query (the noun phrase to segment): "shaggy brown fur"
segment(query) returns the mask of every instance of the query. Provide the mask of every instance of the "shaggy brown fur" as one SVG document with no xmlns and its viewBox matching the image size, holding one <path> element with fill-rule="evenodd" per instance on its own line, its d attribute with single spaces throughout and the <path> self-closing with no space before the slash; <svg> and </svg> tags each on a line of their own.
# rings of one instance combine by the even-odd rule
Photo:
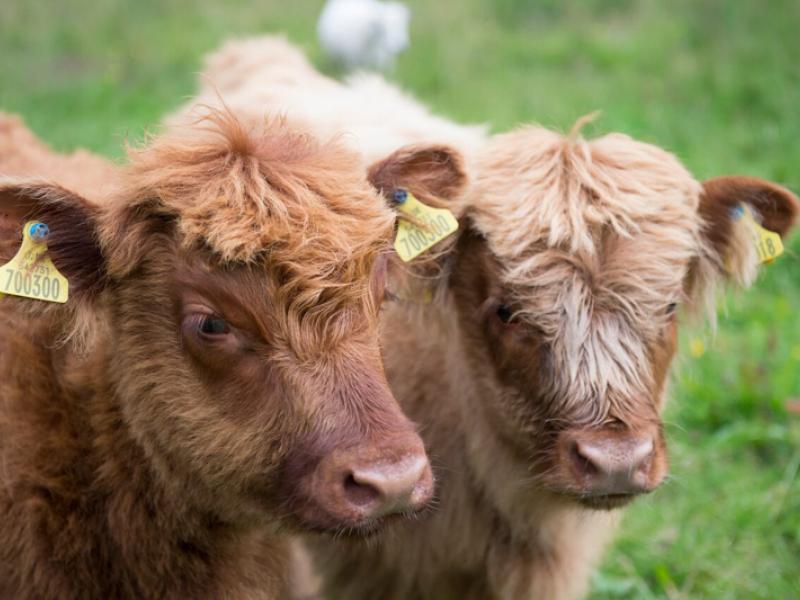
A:
<svg viewBox="0 0 800 600">
<path fill-rule="evenodd" d="M 0 179 L 1 264 L 15 254 L 24 220 L 38 218 L 50 225 L 49 254 L 70 283 L 70 300 L 64 307 L 6 296 L 0 306 L 0 598 L 283 598 L 287 568 L 286 532 L 300 528 L 365 531 L 379 526 L 382 516 L 365 520 L 335 504 L 319 466 L 346 449 L 387 461 L 397 457 L 426 458 L 412 426 L 400 413 L 383 377 L 377 341 L 377 294 L 382 295 L 380 257 L 385 247 L 393 218 L 356 167 L 357 158 L 337 144 L 321 144 L 277 121 L 250 132 L 230 116 L 218 113 L 187 131 L 169 133 L 133 154 L 110 195 L 88 193 L 93 203 L 55 184 Z M 59 159 L 23 135 L 13 136 L 21 152 L 44 155 L 40 176 L 76 166 L 75 158 Z M 0 170 L 31 172 L 5 160 Z"/>
<path fill-rule="evenodd" d="M 615 133 L 589 142 L 579 136 L 579 125 L 568 137 L 535 126 L 488 138 L 478 130 L 445 122 L 376 77 L 358 78 L 343 85 L 319 75 L 298 51 L 281 39 L 265 38 L 229 43 L 207 62 L 206 79 L 236 101 L 235 109 L 254 118 L 262 111 L 281 110 L 312 125 L 316 132 L 339 132 L 372 162 L 391 144 L 450 143 L 465 153 L 472 184 L 442 201 L 461 218 L 460 233 L 420 263 L 393 271 L 391 285 L 401 298 L 383 311 L 383 347 L 391 386 L 407 413 L 424 424 L 425 442 L 438 467 L 440 509 L 427 520 L 390 530 L 375 548 L 312 540 L 327 597 L 352 599 L 575 598 L 585 593 L 591 569 L 613 531 L 616 513 L 602 510 L 624 504 L 633 494 L 598 495 L 586 484 L 592 473 L 575 457 L 575 439 L 623 448 L 630 440 L 646 440 L 651 450 L 641 465 L 639 492 L 655 488 L 666 474 L 666 455 L 660 421 L 667 375 L 677 339 L 676 304 L 686 304 L 688 313 L 707 305 L 718 282 L 751 283 L 756 272 L 755 254 L 742 221 L 733 221 L 730 208 L 744 201 L 760 214 L 766 227 L 785 235 L 794 221 L 799 203 L 788 190 L 761 180 L 734 176 L 699 184 L 674 157 L 660 149 Z M 406 186 L 421 195 L 417 182 L 379 176 L 392 170 L 374 167 L 375 182 L 390 194 L 394 186 Z"/>
</svg>

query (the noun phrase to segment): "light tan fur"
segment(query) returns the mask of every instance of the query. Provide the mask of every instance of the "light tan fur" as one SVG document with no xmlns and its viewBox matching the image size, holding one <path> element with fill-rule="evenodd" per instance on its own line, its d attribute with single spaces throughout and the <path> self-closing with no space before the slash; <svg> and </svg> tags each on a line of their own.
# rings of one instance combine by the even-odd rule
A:
<svg viewBox="0 0 800 600">
<path fill-rule="evenodd" d="M 317 72 L 298 49 L 280 36 L 265 36 L 229 42 L 206 58 L 198 93 L 183 107 L 167 118 L 167 123 L 183 123 L 193 120 L 198 110 L 202 111 L 204 106 L 220 106 L 222 99 L 240 118 L 250 122 L 261 122 L 272 109 L 299 123 L 307 122 L 316 134 L 324 138 L 342 135 L 342 142 L 356 150 L 369 163 L 384 157 L 405 144 L 430 142 L 454 146 L 469 159 L 471 152 L 483 143 L 488 127 L 482 125 L 460 126 L 435 115 L 401 91 L 385 82 L 380 76 L 363 73 L 350 76 L 347 88 Z M 387 119 L 387 115 L 396 115 L 396 119 Z M 368 130 L 371 135 L 361 135 Z"/>
<path fill-rule="evenodd" d="M 684 287 L 689 264 L 716 260 L 703 235 L 703 224 L 697 216 L 702 187 L 670 153 L 620 134 L 611 134 L 589 142 L 575 135 L 566 136 L 538 127 L 526 127 L 492 138 L 476 166 L 479 175 L 470 193 L 469 215 L 477 230 L 485 235 L 489 250 L 503 266 L 502 282 L 512 293 L 517 316 L 537 327 L 552 349 L 555 377 L 547 394 L 570 404 L 560 407 L 566 418 L 587 424 L 602 423 L 613 410 L 606 404 L 636 402 L 653 384 L 647 345 L 655 343 L 671 317 L 664 309 L 671 303 L 693 303 Z M 735 257 L 749 281 L 757 266 L 753 244 L 743 244 Z M 705 298 L 706 291 L 698 284 L 691 292 Z"/>
</svg>

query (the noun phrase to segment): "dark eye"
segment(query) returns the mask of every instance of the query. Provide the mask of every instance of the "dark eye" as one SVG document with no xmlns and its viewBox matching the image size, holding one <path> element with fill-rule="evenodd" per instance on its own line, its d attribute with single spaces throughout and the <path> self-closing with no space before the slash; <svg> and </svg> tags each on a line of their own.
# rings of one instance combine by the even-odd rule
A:
<svg viewBox="0 0 800 600">
<path fill-rule="evenodd" d="M 678 305 L 677 303 L 671 303 L 667 306 L 666 313 L 669 315 L 673 314 L 676 310 Z"/>
<path fill-rule="evenodd" d="M 511 321 L 513 316 L 513 312 L 511 308 L 506 305 L 500 304 L 496 310 L 496 314 L 498 318 L 502 323 L 507 324 Z"/>
<path fill-rule="evenodd" d="M 217 336 L 224 335 L 230 332 L 230 328 L 225 320 L 215 315 L 207 315 L 202 318 L 198 325 L 198 331 L 202 334 L 208 336 Z"/>
</svg>

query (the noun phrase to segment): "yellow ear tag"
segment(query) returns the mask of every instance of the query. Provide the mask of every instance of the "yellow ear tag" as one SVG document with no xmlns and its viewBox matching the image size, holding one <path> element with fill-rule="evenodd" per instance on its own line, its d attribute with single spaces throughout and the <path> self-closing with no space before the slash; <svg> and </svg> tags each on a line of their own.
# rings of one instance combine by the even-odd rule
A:
<svg viewBox="0 0 800 600">
<path fill-rule="evenodd" d="M 0 268 L 0 297 L 5 294 L 51 302 L 64 303 L 68 300 L 69 290 L 68 280 L 58 271 L 48 255 L 46 239 L 50 229 L 43 223 L 36 221 L 30 221 L 25 224 L 23 231 L 23 242 L 14 258 Z"/>
<path fill-rule="evenodd" d="M 425 224 L 428 228 L 422 228 L 410 222 L 400 220 L 394 247 L 401 259 L 405 262 L 409 262 L 439 242 L 454 233 L 458 228 L 458 222 L 452 213 L 446 209 L 433 208 L 421 202 L 412 195 L 404 190 L 397 190 L 394 195 L 394 199 L 399 211 L 413 217 L 416 221 Z"/>
<path fill-rule="evenodd" d="M 784 247 L 780 235 L 774 232 L 767 230 L 757 223 L 749 206 L 741 203 L 734 211 L 734 220 L 742 218 L 750 230 L 752 239 L 758 255 L 760 263 L 770 263 L 784 252 Z"/>
</svg>

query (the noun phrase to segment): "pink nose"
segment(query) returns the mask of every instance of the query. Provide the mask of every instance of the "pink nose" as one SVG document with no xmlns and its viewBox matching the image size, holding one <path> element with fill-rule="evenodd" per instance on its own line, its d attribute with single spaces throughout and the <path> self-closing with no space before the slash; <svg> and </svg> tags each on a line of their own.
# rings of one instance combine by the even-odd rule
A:
<svg viewBox="0 0 800 600">
<path fill-rule="evenodd" d="M 654 436 L 636 436 L 617 432 L 580 431 L 576 432 L 565 432 L 561 447 L 564 461 L 567 465 L 574 482 L 582 493 L 596 495 L 631 495 L 650 491 L 658 485 L 663 477 L 663 473 L 656 473 L 655 465 L 657 452 Z"/>
<path fill-rule="evenodd" d="M 325 520 L 339 524 L 358 524 L 394 514 L 410 513 L 423 509 L 432 498 L 434 487 L 432 471 L 421 440 L 415 433 L 409 431 L 388 437 L 377 444 L 368 441 L 349 448 L 335 450 L 321 460 L 311 478 L 309 491 L 316 504 L 325 514 Z"/>
<path fill-rule="evenodd" d="M 344 498 L 366 516 L 377 517 L 421 508 L 430 498 L 432 490 L 432 474 L 428 463 L 424 455 L 411 455 L 399 461 L 391 463 L 377 463 L 354 466 L 344 480 Z"/>
</svg>

